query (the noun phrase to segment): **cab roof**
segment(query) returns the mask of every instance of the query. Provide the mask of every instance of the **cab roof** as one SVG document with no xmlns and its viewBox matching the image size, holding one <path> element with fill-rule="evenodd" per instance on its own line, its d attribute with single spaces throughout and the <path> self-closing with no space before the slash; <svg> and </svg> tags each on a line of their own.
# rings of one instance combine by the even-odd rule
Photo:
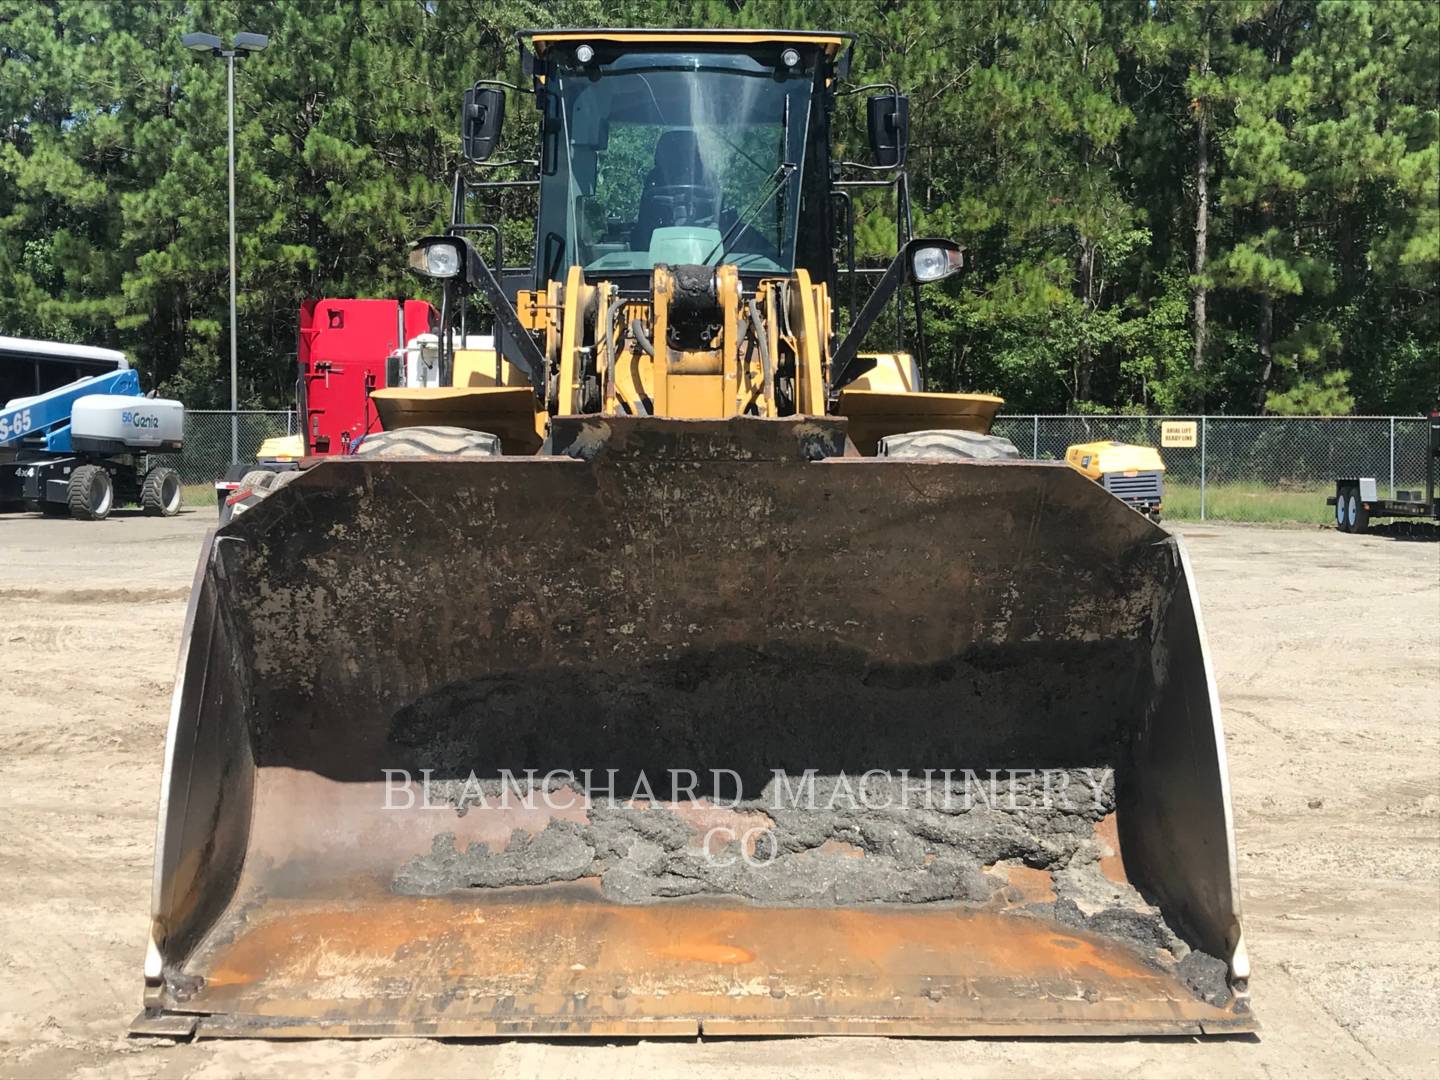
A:
<svg viewBox="0 0 1440 1080">
<path fill-rule="evenodd" d="M 517 31 L 516 37 L 523 52 L 528 49 L 539 58 L 552 46 L 574 43 L 603 41 L 608 43 L 627 44 L 694 46 L 777 44 L 798 44 L 819 46 L 830 60 L 849 50 L 855 39 L 855 34 L 842 31 L 695 29 L 653 28 L 582 28 L 552 30 L 534 29 Z"/>
</svg>

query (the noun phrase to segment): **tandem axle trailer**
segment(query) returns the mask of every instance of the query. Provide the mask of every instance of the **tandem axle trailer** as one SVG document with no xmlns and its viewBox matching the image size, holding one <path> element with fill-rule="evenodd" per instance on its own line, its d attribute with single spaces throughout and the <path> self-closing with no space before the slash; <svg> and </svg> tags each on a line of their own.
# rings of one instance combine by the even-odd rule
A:
<svg viewBox="0 0 1440 1080">
<path fill-rule="evenodd" d="M 1341 532 L 1364 533 L 1375 518 L 1440 520 L 1440 501 L 1436 492 L 1436 482 L 1440 459 L 1440 412 L 1432 411 L 1429 417 L 1429 433 L 1425 490 L 1396 490 L 1390 499 L 1379 499 L 1377 480 L 1372 477 L 1347 477 L 1336 479 L 1335 495 L 1327 499 L 1327 505 L 1334 507 L 1336 524 Z"/>
</svg>

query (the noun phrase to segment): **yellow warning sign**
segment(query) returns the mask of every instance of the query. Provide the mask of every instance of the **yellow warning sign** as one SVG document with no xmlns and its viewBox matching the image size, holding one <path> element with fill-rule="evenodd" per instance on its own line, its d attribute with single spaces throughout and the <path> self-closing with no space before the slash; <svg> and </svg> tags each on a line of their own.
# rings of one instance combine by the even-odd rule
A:
<svg viewBox="0 0 1440 1080">
<path fill-rule="evenodd" d="M 1173 448 L 1194 448 L 1197 444 L 1197 421 L 1192 421 L 1162 421 L 1161 440 L 1162 447 Z"/>
</svg>

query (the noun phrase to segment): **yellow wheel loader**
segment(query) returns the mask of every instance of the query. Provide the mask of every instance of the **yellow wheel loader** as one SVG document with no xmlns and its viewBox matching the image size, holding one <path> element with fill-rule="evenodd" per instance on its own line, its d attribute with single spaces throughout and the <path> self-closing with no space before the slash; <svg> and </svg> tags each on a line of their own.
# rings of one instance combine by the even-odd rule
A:
<svg viewBox="0 0 1440 1080">
<path fill-rule="evenodd" d="M 891 86 L 849 88 L 850 34 L 779 31 L 575 30 L 520 33 L 522 84 L 478 83 L 466 93 L 450 227 L 413 248 L 410 265 L 443 293 L 441 385 L 376 392 L 385 428 L 351 455 L 305 468 L 206 540 L 189 609 L 166 754 L 141 1032 L 181 1036 L 1189 1035 L 1253 1030 L 1220 713 L 1184 547 L 1062 462 L 1026 462 L 988 430 L 1000 399 L 926 389 L 920 288 L 961 268 L 956 244 L 911 236 L 904 168 L 909 102 Z M 862 294 L 848 196 L 878 183 L 898 196 L 897 256 Z M 475 198 L 502 183 L 539 191 L 531 265 L 506 267 L 497 223 L 470 220 Z M 520 180 L 486 180 L 508 103 L 539 110 L 539 145 L 504 164 Z M 833 159 L 831 125 L 843 95 L 865 91 L 872 161 Z M 904 302 L 916 352 L 862 353 L 861 341 Z"/>
</svg>

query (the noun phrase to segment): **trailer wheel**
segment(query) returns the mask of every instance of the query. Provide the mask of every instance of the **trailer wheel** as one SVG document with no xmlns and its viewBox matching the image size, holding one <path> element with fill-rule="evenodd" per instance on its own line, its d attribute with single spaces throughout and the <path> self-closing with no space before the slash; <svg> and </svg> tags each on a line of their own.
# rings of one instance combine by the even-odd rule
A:
<svg viewBox="0 0 1440 1080">
<path fill-rule="evenodd" d="M 1348 531 L 1355 533 L 1363 533 L 1368 530 L 1369 518 L 1369 512 L 1363 505 L 1360 499 L 1358 488 L 1353 487 L 1348 490 L 1347 501 L 1347 523 L 1349 527 Z"/>
<path fill-rule="evenodd" d="M 880 440 L 877 456 L 904 459 L 939 460 L 996 460 L 1019 459 L 1021 455 L 1012 442 L 1006 438 L 961 430 L 942 429 L 911 432 L 889 436 Z"/>
<path fill-rule="evenodd" d="M 182 498 L 182 489 L 178 472 L 171 467 L 161 466 L 150 470 L 145 476 L 142 486 L 140 502 L 144 513 L 151 516 L 174 517 L 180 510 Z"/>
<path fill-rule="evenodd" d="M 113 505 L 113 489 L 108 472 L 102 466 L 85 465 L 74 469 L 68 481 L 67 500 L 70 513 L 73 519 L 94 521 L 105 520 Z"/>
<path fill-rule="evenodd" d="M 1347 485 L 1342 485 L 1337 487 L 1335 502 L 1335 522 L 1338 530 L 1344 532 L 1350 532 L 1347 515 L 1348 501 L 1350 496 L 1351 488 Z"/>
<path fill-rule="evenodd" d="M 438 457 L 455 458 L 472 458 L 497 456 L 501 454 L 500 440 L 494 434 L 451 426 L 414 426 L 367 435 L 361 442 L 355 452 L 355 456 L 392 460 Z"/>
</svg>

